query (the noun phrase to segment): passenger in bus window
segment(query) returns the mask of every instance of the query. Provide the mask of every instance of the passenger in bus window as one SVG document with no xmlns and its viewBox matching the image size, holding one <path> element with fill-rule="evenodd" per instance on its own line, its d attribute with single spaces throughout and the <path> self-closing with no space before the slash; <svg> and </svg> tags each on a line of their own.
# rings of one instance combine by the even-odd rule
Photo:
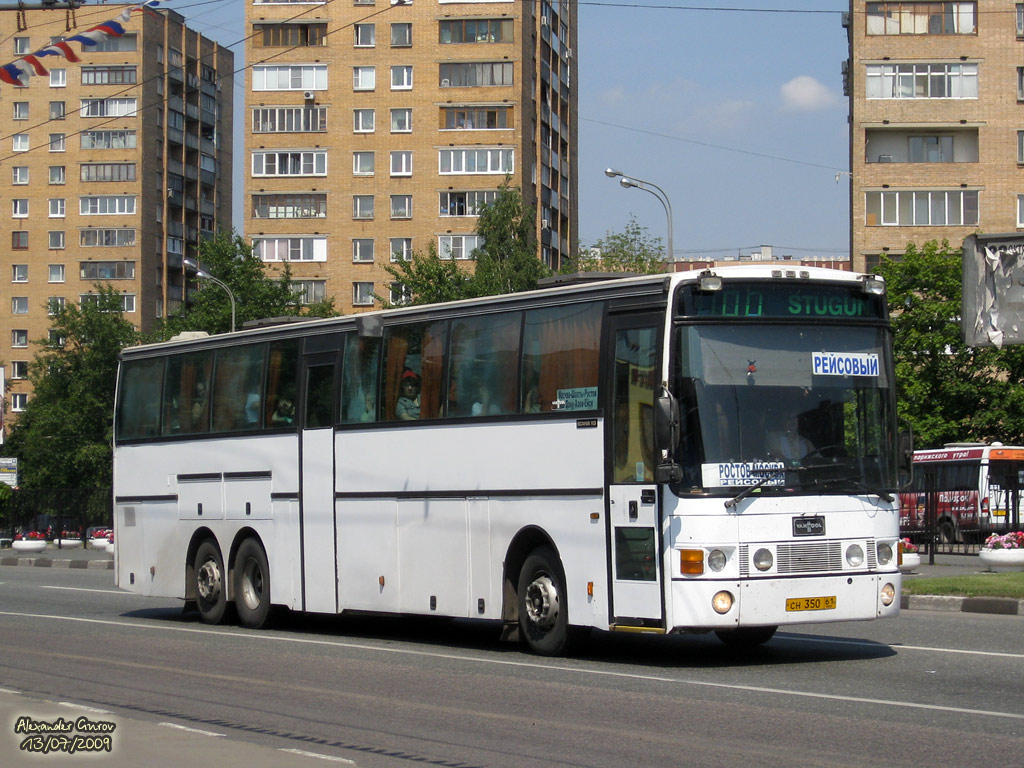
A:
<svg viewBox="0 0 1024 768">
<path fill-rule="evenodd" d="M 294 421 L 294 416 L 295 412 L 293 400 L 285 395 L 279 398 L 276 409 L 271 416 L 271 424 L 274 426 L 290 426 Z"/>
<path fill-rule="evenodd" d="M 401 376 L 400 395 L 396 404 L 395 415 L 400 420 L 418 420 L 420 416 L 420 378 L 413 370 L 406 370 Z"/>
<path fill-rule="evenodd" d="M 769 452 L 774 458 L 786 460 L 800 460 L 815 450 L 813 444 L 799 432 L 799 421 L 797 415 L 790 415 L 785 418 L 781 429 L 768 433 L 768 446 Z"/>
</svg>

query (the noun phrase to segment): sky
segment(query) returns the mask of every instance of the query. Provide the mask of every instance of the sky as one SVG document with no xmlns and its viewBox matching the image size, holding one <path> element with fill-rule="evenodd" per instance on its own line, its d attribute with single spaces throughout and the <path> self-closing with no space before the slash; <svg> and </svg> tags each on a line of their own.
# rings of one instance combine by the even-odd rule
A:
<svg viewBox="0 0 1024 768">
<path fill-rule="evenodd" d="M 653 193 L 624 188 L 603 173 L 608 166 L 660 187 L 668 197 L 673 215 L 676 258 L 725 258 L 770 244 L 778 256 L 844 258 L 849 252 L 848 102 L 842 93 L 841 64 L 848 54 L 846 31 L 841 24 L 844 0 L 683 0 L 677 4 L 667 0 L 579 0 L 577 49 L 579 108 L 579 232 L 581 244 L 589 245 L 611 232 L 621 232 L 633 217 L 652 236 L 666 240 L 666 210 Z M 185 16 L 189 25 L 235 52 L 236 71 L 243 66 L 245 0 L 170 0 L 162 5 Z M 244 72 L 236 73 L 235 150 L 240 154 Z M 235 229 L 240 231 L 244 159 L 235 156 Z"/>
</svg>

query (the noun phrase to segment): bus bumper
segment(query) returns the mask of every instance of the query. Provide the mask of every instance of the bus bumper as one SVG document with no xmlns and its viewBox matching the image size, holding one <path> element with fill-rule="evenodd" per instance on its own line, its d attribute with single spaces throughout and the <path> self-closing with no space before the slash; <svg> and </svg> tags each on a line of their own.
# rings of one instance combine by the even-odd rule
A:
<svg viewBox="0 0 1024 768">
<path fill-rule="evenodd" d="M 670 621 L 673 631 L 685 631 L 689 629 L 725 629 L 749 626 L 778 626 L 824 622 L 865 620 L 895 616 L 899 614 L 901 572 L 892 572 L 772 579 L 673 580 Z M 887 606 L 882 596 L 891 590 L 892 599 Z M 714 607 L 722 608 L 727 604 L 729 609 L 720 614 Z"/>
</svg>

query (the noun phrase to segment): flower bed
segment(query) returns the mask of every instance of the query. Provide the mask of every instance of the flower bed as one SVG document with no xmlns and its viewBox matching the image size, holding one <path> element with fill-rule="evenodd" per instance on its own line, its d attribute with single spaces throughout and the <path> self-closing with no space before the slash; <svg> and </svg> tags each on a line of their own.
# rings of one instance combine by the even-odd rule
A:
<svg viewBox="0 0 1024 768">
<path fill-rule="evenodd" d="M 1024 569 L 1024 532 L 1016 531 L 1001 535 L 994 534 L 989 536 L 979 554 L 979 558 L 989 571 L 1014 571 Z"/>
</svg>

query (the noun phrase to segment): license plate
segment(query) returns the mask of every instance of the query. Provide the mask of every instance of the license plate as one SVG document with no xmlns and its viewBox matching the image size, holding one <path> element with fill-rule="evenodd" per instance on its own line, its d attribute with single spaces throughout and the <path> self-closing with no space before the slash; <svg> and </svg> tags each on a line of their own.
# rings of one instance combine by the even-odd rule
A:
<svg viewBox="0 0 1024 768">
<path fill-rule="evenodd" d="M 831 610 L 836 608 L 837 602 L 837 596 L 822 596 L 820 597 L 812 597 L 790 598 L 786 598 L 786 612 L 803 611 Z"/>
<path fill-rule="evenodd" d="M 821 536 L 825 535 L 825 520 L 823 516 L 803 516 L 792 518 L 793 536 Z"/>
</svg>

